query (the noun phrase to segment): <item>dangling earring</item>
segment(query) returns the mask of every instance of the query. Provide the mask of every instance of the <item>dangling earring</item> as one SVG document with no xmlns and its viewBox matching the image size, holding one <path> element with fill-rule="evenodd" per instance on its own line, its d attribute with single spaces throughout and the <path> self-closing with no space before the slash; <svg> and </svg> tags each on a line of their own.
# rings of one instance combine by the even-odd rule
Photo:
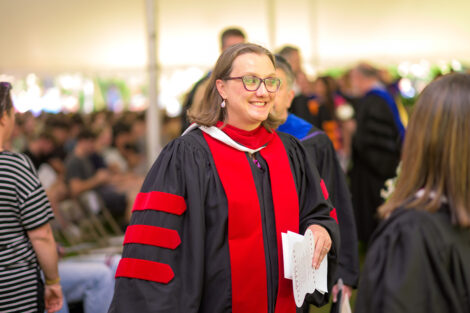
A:
<svg viewBox="0 0 470 313">
<path fill-rule="evenodd" d="M 226 104 L 225 100 L 223 100 L 220 105 L 222 107 L 220 108 L 225 108 Z"/>
</svg>

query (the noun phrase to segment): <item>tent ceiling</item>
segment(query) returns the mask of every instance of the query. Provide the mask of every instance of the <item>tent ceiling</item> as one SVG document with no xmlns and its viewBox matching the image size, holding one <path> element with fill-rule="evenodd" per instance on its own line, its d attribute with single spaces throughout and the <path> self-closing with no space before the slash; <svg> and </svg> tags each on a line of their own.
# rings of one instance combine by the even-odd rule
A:
<svg viewBox="0 0 470 313">
<path fill-rule="evenodd" d="M 398 0 L 385 2 L 373 0 L 305 0 L 227 1 L 159 0 L 156 12 L 158 24 L 158 53 L 161 66 L 167 68 L 191 65 L 210 67 L 218 55 L 218 34 L 222 28 L 232 25 L 239 25 L 245 29 L 250 40 L 268 46 L 270 31 L 275 34 L 273 49 L 288 43 L 300 46 L 306 63 L 323 68 L 348 64 L 361 60 L 369 60 L 381 63 L 396 63 L 407 60 L 416 61 L 424 58 L 430 61 L 458 59 L 470 63 L 470 20 L 467 15 L 470 10 L 470 0 L 450 0 L 445 2 L 434 0 Z M 120 0 L 1 0 L 0 5 L 1 52 L 0 72 L 36 72 L 142 70 L 146 63 L 145 0 L 136 1 Z M 268 16 L 270 2 L 274 8 L 274 15 Z M 271 17 L 275 23 L 275 30 L 269 29 Z"/>
</svg>

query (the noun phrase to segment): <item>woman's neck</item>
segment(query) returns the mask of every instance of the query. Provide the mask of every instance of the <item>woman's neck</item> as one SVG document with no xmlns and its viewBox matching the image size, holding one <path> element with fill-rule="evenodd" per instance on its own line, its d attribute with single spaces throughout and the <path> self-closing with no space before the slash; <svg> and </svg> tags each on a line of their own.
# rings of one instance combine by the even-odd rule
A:
<svg viewBox="0 0 470 313">
<path fill-rule="evenodd" d="M 250 124 L 244 123 L 236 119 L 231 119 L 227 117 L 223 122 L 236 128 L 245 131 L 251 131 L 256 129 L 260 127 L 261 125 L 261 123 L 256 123 Z"/>
<path fill-rule="evenodd" d="M 260 125 L 256 128 L 248 131 L 234 126 L 230 124 L 226 124 L 222 122 L 219 122 L 215 125 L 227 134 L 227 135 L 240 144 L 252 149 L 256 149 L 260 147 L 265 145 L 273 138 L 274 134 L 267 131 L 264 127 Z"/>
</svg>

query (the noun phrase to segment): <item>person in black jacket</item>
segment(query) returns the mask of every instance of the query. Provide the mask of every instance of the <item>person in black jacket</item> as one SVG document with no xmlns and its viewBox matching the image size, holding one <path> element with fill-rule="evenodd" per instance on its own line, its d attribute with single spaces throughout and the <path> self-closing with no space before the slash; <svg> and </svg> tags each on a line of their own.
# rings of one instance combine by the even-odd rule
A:
<svg viewBox="0 0 470 313">
<path fill-rule="evenodd" d="M 182 126 L 181 127 L 182 133 L 189 125 L 189 121 L 187 116 L 187 112 L 193 105 L 198 106 L 203 96 L 205 90 L 207 86 L 211 71 L 209 71 L 200 80 L 196 82 L 186 96 L 183 105 L 183 109 L 181 117 Z M 222 52 L 232 45 L 245 42 L 246 40 L 246 36 L 244 32 L 239 28 L 230 27 L 225 29 L 221 32 L 220 39 L 220 48 Z"/>
<path fill-rule="evenodd" d="M 397 106 L 393 98 L 380 81 L 378 70 L 367 64 L 360 64 L 351 71 L 350 76 L 353 95 L 359 98 L 355 107 L 356 114 L 357 128 L 352 140 L 352 167 L 349 173 L 353 207 L 355 214 L 359 240 L 367 244 L 378 223 L 377 209 L 383 202 L 380 192 L 386 180 L 396 176 L 396 169 L 400 160 L 401 142 L 405 132 L 399 116 Z"/>
<path fill-rule="evenodd" d="M 362 272 L 357 296 L 355 313 L 379 312 L 384 313 L 411 313 L 470 312 L 470 192 L 470 137 L 470 74 L 452 74 L 442 77 L 428 85 L 419 97 L 408 127 L 403 149 L 401 171 L 394 191 L 388 201 L 378 209 L 380 214 L 385 219 L 373 235 Z"/>
</svg>

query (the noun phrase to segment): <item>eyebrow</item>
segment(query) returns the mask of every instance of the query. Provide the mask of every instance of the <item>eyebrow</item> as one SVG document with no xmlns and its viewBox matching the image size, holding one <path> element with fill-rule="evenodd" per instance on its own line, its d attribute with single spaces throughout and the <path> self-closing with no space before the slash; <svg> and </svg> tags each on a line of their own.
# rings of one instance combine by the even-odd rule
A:
<svg viewBox="0 0 470 313">
<path fill-rule="evenodd" d="M 261 78 L 278 78 L 275 73 L 271 73 L 263 77 L 262 76 L 257 74 L 258 73 L 248 72 L 247 73 L 239 75 L 240 77 L 243 76 L 255 76 Z"/>
</svg>

